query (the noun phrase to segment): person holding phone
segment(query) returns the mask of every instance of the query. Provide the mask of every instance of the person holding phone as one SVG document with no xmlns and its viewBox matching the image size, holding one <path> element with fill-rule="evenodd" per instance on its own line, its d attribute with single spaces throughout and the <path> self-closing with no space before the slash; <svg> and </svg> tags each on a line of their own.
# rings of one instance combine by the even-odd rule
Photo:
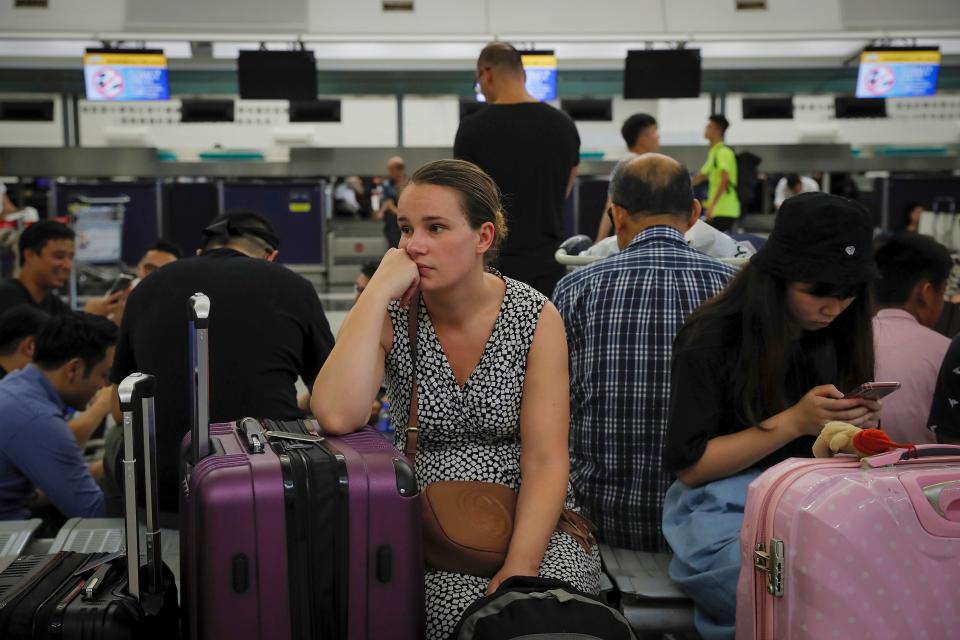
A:
<svg viewBox="0 0 960 640">
<path fill-rule="evenodd" d="M 868 210 L 853 201 L 826 193 L 800 194 L 784 202 L 769 240 L 724 291 L 694 312 L 678 333 L 674 347 L 668 432 L 663 454 L 664 467 L 678 476 L 666 495 L 662 530 L 675 554 L 670 566 L 670 575 L 695 602 L 695 624 L 705 640 L 734 639 L 736 585 L 740 569 L 739 538 L 748 484 L 764 470 L 790 457 L 812 457 L 812 444 L 826 422 L 839 420 L 863 427 L 876 427 L 881 403 L 867 398 L 844 398 L 844 392 L 874 378 L 874 362 L 869 283 L 878 276 L 872 250 L 873 228 Z"/>
<path fill-rule="evenodd" d="M 30 305 L 52 315 L 61 315 L 70 311 L 69 305 L 60 298 L 57 292 L 67 285 L 73 265 L 76 234 L 72 229 L 53 220 L 42 220 L 27 227 L 19 237 L 18 242 L 20 271 L 17 276 L 0 282 L 0 313 L 22 304 Z M 121 304 L 122 292 L 88 300 L 84 308 L 86 312 L 107 318 L 115 313 Z"/>
</svg>

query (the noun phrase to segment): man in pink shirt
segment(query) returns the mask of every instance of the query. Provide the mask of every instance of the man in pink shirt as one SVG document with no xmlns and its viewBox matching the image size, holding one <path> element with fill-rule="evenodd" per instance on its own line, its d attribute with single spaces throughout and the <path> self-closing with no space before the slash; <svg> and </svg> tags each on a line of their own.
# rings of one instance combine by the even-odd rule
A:
<svg viewBox="0 0 960 640">
<path fill-rule="evenodd" d="M 933 434 L 926 428 L 939 369 L 950 343 L 948 338 L 932 330 L 943 310 L 945 288 L 952 264 L 951 256 L 945 247 L 929 237 L 915 234 L 904 234 L 893 237 L 877 248 L 874 255 L 882 277 L 873 284 L 878 311 L 873 321 L 876 363 L 876 381 L 901 381 L 903 388 L 882 400 L 881 427 L 894 441 L 919 444 L 935 442 Z"/>
</svg>

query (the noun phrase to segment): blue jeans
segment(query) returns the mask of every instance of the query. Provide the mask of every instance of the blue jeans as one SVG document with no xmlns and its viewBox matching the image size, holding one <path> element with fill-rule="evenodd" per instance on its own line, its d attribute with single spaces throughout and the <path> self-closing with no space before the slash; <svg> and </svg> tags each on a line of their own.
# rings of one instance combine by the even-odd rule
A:
<svg viewBox="0 0 960 640">
<path fill-rule="evenodd" d="M 763 470 L 749 470 L 738 475 L 718 480 L 696 488 L 690 488 L 677 480 L 666 493 L 662 523 L 663 532 L 674 553 L 669 569 L 670 576 L 682 591 L 695 602 L 695 626 L 704 640 L 734 640 L 736 613 L 736 590 L 740 567 L 739 535 L 742 524 L 748 486 Z"/>
</svg>

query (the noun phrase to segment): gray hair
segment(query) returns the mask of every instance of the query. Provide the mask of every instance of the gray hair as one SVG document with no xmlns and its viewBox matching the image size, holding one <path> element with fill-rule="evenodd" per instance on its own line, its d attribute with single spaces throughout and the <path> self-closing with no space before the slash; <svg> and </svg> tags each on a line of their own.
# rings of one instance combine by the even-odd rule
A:
<svg viewBox="0 0 960 640">
<path fill-rule="evenodd" d="M 630 215 L 657 215 L 668 214 L 680 216 L 690 216 L 692 209 L 693 198 L 692 183 L 688 170 L 683 164 L 665 155 L 654 153 L 647 153 L 640 156 L 624 159 L 619 162 L 612 173 L 608 193 L 611 202 L 625 208 Z"/>
</svg>

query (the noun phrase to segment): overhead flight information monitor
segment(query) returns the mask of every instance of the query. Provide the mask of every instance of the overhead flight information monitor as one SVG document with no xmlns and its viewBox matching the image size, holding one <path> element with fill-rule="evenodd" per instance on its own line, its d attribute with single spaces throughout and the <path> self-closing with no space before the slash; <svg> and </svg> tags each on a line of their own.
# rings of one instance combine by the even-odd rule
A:
<svg viewBox="0 0 960 640">
<path fill-rule="evenodd" d="M 867 48 L 861 53 L 856 93 L 857 98 L 885 98 L 930 96 L 936 93 L 941 54 L 938 48 Z"/>
<path fill-rule="evenodd" d="M 521 53 L 521 58 L 526 74 L 526 89 L 536 99 L 542 101 L 556 100 L 557 94 L 557 59 L 553 51 L 530 51 Z"/>
<path fill-rule="evenodd" d="M 84 56 L 84 69 L 86 96 L 87 100 L 112 101 L 163 100 L 169 99 L 168 71 L 166 58 L 162 50 L 100 50 L 88 49 Z"/>
</svg>

